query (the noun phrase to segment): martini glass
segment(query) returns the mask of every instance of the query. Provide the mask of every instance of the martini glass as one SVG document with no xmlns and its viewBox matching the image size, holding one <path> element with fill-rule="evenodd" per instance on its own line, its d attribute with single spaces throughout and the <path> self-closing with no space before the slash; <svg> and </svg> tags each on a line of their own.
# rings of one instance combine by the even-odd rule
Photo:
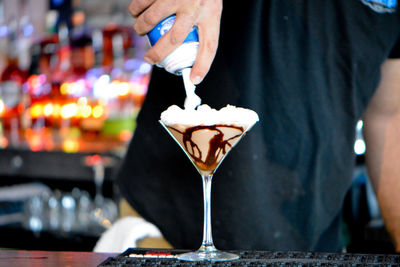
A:
<svg viewBox="0 0 400 267">
<path fill-rule="evenodd" d="M 178 259 L 189 261 L 225 261 L 235 260 L 240 257 L 235 254 L 217 250 L 213 243 L 211 224 L 211 186 L 213 175 L 218 167 L 229 152 L 253 125 L 246 127 L 226 124 L 204 125 L 191 125 L 175 124 L 167 125 L 160 121 L 161 124 L 179 145 L 188 157 L 202 177 L 203 187 L 204 215 L 203 220 L 203 240 L 200 248 L 196 251 L 178 255 Z"/>
</svg>

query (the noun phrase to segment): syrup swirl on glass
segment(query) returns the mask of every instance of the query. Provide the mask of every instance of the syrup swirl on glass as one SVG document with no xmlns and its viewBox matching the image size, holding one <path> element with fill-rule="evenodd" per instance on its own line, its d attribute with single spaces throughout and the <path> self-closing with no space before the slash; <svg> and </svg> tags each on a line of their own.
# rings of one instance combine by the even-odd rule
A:
<svg viewBox="0 0 400 267">
<path fill-rule="evenodd" d="M 236 143 L 244 133 L 243 127 L 231 125 L 202 125 L 190 127 L 182 131 L 170 126 L 166 127 L 171 131 L 182 135 L 182 142 L 181 144 L 196 166 L 199 170 L 201 172 L 212 174 L 224 157 Z M 211 139 L 209 137 L 207 154 L 205 158 L 203 156 L 204 151 L 201 150 L 199 146 L 193 138 L 193 135 L 197 133 L 202 135 L 201 131 L 213 132 Z M 240 133 L 226 139 L 225 138 L 225 134 L 222 128 L 229 128 L 238 130 Z"/>
</svg>

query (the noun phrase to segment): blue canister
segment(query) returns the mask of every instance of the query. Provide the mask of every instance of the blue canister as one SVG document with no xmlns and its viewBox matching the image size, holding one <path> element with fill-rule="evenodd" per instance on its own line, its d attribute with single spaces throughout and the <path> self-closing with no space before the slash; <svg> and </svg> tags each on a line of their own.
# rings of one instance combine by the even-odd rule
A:
<svg viewBox="0 0 400 267">
<path fill-rule="evenodd" d="M 181 75 L 181 71 L 186 68 L 190 68 L 192 67 L 197 56 L 199 41 L 197 28 L 198 27 L 194 26 L 182 44 L 170 54 L 163 60 L 157 64 L 158 67 L 165 68 L 169 72 L 177 75 Z M 164 34 L 170 30 L 174 23 L 177 15 L 171 15 L 156 25 L 154 29 L 150 31 L 147 35 L 151 45 L 153 46 Z"/>
</svg>

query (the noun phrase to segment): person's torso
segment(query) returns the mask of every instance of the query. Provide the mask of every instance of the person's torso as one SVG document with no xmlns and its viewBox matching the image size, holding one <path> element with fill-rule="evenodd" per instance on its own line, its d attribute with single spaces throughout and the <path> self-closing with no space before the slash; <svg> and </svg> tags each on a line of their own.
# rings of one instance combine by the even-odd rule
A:
<svg viewBox="0 0 400 267">
<path fill-rule="evenodd" d="M 352 177 L 354 129 L 356 123 L 361 117 L 379 82 L 380 67 L 399 37 L 399 14 L 389 7 L 379 12 L 372 2 L 389 2 L 360 0 L 256 0 L 239 2 L 225 1 L 221 27 L 220 45 L 214 62 L 207 76 L 197 90 L 204 103 L 216 108 L 231 104 L 256 110 L 261 120 L 231 152 L 217 171 L 213 183 L 213 233 L 217 247 L 235 249 L 310 250 L 337 250 L 340 246 L 338 238 L 330 243 L 320 239 L 330 228 L 337 230 L 337 218 Z M 157 69 L 154 73 L 147 98 L 139 117 L 138 128 L 127 156 L 130 166 L 126 162 L 120 178 L 120 184 L 133 195 L 128 200 L 149 220 L 156 223 L 174 246 L 184 248 L 199 246 L 201 239 L 202 198 L 200 178 L 178 147 L 162 130 L 156 122 L 160 113 L 172 104 L 183 105 L 184 91 L 180 79 Z M 128 178 L 129 168 L 136 172 Z M 150 205 L 146 201 L 163 203 Z M 148 150 L 158 149 L 157 153 Z"/>
</svg>

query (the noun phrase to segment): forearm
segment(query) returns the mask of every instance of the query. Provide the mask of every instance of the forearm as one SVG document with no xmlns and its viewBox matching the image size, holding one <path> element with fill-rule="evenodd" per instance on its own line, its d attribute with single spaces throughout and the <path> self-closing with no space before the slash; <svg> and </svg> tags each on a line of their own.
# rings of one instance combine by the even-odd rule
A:
<svg viewBox="0 0 400 267">
<path fill-rule="evenodd" d="M 374 122 L 368 121 L 364 124 L 365 129 L 364 133 L 367 144 L 366 160 L 370 178 L 375 190 L 381 211 L 386 227 L 392 238 L 395 244 L 397 252 L 400 252 L 400 162 L 400 143 L 398 139 L 400 135 L 400 116 L 399 114 L 389 117 L 373 118 Z"/>
<path fill-rule="evenodd" d="M 382 215 L 385 221 L 386 227 L 391 235 L 396 247 L 396 251 L 400 252 L 400 161 L 400 144 L 399 140 L 400 134 L 400 59 L 395 60 L 389 60 L 382 66 L 382 79 L 380 85 L 369 106 L 364 116 L 364 135 L 367 146 L 366 159 L 370 179 L 376 193 Z"/>
</svg>

